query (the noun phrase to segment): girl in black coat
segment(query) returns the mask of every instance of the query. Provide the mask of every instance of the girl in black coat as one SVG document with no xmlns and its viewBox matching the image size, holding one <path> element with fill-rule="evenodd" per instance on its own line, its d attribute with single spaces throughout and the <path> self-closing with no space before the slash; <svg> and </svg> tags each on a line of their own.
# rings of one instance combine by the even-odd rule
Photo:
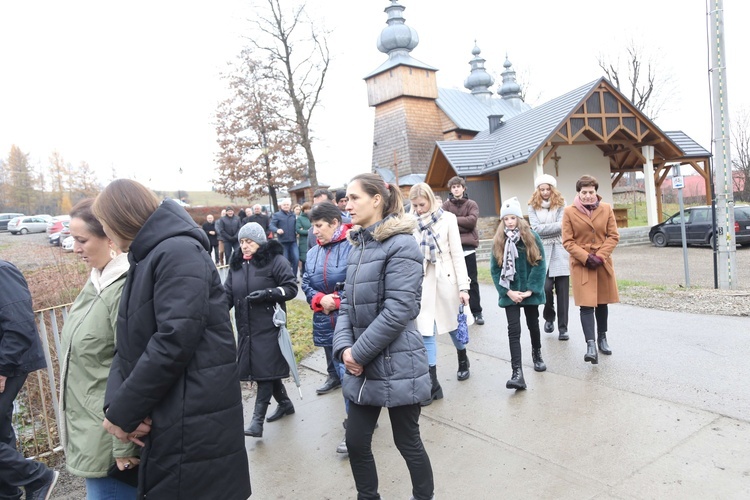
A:
<svg viewBox="0 0 750 500">
<path fill-rule="evenodd" d="M 242 434 L 242 398 L 236 364 L 236 347 L 219 274 L 208 253 L 209 243 L 205 233 L 175 201 L 166 200 L 160 204 L 151 191 L 135 181 L 121 179 L 111 182 L 96 199 L 93 210 L 108 237 L 124 252 L 128 252 L 130 266 L 118 313 L 116 351 L 110 371 L 105 398 L 105 428 L 123 442 L 145 443 L 141 456 L 138 489 L 139 498 L 215 499 L 219 490 L 224 499 L 243 500 L 251 495 L 248 462 Z"/>
<path fill-rule="evenodd" d="M 283 256 L 283 247 L 276 240 L 267 240 L 264 230 L 258 223 L 253 222 L 243 225 L 238 234 L 241 251 L 236 253 L 230 261 L 230 270 L 224 286 L 230 308 L 235 307 L 235 320 L 238 332 L 238 353 L 237 360 L 241 380 L 255 381 L 257 385 L 256 403 L 251 423 L 245 431 L 245 436 L 262 437 L 264 420 L 272 395 L 278 403 L 277 409 L 267 420 L 272 422 L 296 411 L 285 390 L 282 379 L 289 376 L 289 367 L 282 354 L 278 342 L 278 328 L 273 324 L 274 308 L 277 303 L 286 311 L 285 302 L 294 298 L 297 293 L 297 284 L 289 263 Z"/>
</svg>

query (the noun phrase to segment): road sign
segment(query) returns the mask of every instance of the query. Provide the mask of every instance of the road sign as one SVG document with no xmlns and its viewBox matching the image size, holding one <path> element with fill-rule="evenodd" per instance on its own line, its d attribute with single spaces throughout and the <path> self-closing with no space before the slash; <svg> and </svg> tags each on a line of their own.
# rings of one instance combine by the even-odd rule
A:
<svg viewBox="0 0 750 500">
<path fill-rule="evenodd" d="M 682 176 L 674 176 L 672 180 L 673 187 L 677 189 L 683 189 L 684 187 L 684 180 Z"/>
</svg>

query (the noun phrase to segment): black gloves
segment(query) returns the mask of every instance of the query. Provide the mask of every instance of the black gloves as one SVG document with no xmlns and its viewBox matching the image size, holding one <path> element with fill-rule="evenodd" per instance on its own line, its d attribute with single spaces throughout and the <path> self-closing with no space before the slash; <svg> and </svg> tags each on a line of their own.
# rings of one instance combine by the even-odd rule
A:
<svg viewBox="0 0 750 500">
<path fill-rule="evenodd" d="M 265 290 L 259 290 L 252 292 L 247 296 L 247 300 L 252 303 L 257 303 L 264 302 L 270 299 L 270 289 Z"/>
<path fill-rule="evenodd" d="M 602 258 L 594 254 L 589 254 L 586 262 L 585 266 L 590 269 L 595 269 L 601 266 L 604 262 Z"/>
</svg>

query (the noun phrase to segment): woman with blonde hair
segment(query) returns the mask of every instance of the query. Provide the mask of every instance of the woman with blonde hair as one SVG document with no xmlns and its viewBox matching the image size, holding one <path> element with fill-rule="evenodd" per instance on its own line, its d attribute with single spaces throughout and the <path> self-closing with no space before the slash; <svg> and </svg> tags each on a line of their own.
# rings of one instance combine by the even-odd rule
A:
<svg viewBox="0 0 750 500">
<path fill-rule="evenodd" d="M 409 196 L 411 204 L 410 210 L 417 218 L 417 226 L 414 235 L 422 250 L 424 275 L 420 313 L 416 321 L 427 349 L 430 374 L 432 386 L 431 397 L 421 404 L 427 405 L 444 396 L 436 372 L 437 353 L 436 334 L 449 333 L 457 352 L 458 360 L 457 379 L 461 381 L 468 379 L 470 375 L 466 346 L 456 338 L 457 320 L 459 305 L 469 306 L 469 291 L 470 283 L 463 254 L 459 229 L 455 215 L 442 209 L 429 185 L 425 183 L 419 183 L 412 186 Z"/>
<path fill-rule="evenodd" d="M 236 359 L 236 348 L 224 292 L 217 269 L 208 252 L 210 245 L 205 233 L 175 201 L 165 199 L 161 204 L 147 187 L 131 180 L 118 179 L 106 186 L 94 203 L 93 210 L 108 237 L 128 256 L 130 266 L 119 306 L 116 348 L 106 390 L 104 428 L 124 443 L 136 434 L 138 425 L 147 418 L 151 418 L 151 428 L 141 455 L 138 497 L 207 499 L 216 498 L 216 485 L 221 485 L 223 498 L 245 500 L 251 494 L 247 454 L 244 446 L 242 401 Z"/>
<path fill-rule="evenodd" d="M 416 221 L 405 216 L 400 192 L 397 186 L 386 183 L 377 174 L 360 174 L 352 179 L 347 188 L 347 209 L 354 225 L 348 236 L 353 246 L 349 254 L 344 291 L 334 335 L 333 353 L 346 367 L 342 386 L 343 394 L 350 401 L 346 434 L 346 444 L 359 499 L 378 499 L 378 475 L 372 451 L 372 437 L 382 406 L 388 409 L 395 444 L 406 462 L 411 478 L 413 499 L 424 500 L 434 498 L 434 481 L 430 460 L 422 442 L 419 429 L 420 403 L 431 394 L 426 350 L 415 322 L 419 312 L 423 257 L 412 234 Z"/>
<path fill-rule="evenodd" d="M 498 305 L 505 309 L 508 326 L 508 333 L 512 370 L 512 375 L 506 384 L 506 389 L 526 389 L 522 368 L 522 353 L 520 341 L 521 328 L 520 315 L 522 308 L 531 337 L 532 355 L 535 371 L 545 371 L 546 367 L 541 355 L 541 344 L 538 305 L 545 303 L 544 288 L 546 268 L 543 245 L 539 236 L 533 231 L 523 217 L 518 199 L 514 197 L 503 203 L 501 210 L 501 220 L 494 238 L 490 264 L 492 278 L 499 295 Z"/>
<path fill-rule="evenodd" d="M 541 238 L 544 248 L 547 271 L 545 285 L 545 291 L 546 301 L 543 309 L 544 331 L 551 334 L 554 330 L 554 321 L 557 316 L 558 330 L 558 339 L 562 341 L 570 339 L 567 332 L 568 328 L 569 294 L 570 282 L 569 254 L 562 245 L 562 221 L 565 204 L 564 199 L 556 187 L 557 181 L 552 175 L 544 174 L 535 179 L 535 190 L 528 204 L 528 213 L 530 226 Z M 557 295 L 557 315 L 555 311 L 554 296 Z"/>
</svg>

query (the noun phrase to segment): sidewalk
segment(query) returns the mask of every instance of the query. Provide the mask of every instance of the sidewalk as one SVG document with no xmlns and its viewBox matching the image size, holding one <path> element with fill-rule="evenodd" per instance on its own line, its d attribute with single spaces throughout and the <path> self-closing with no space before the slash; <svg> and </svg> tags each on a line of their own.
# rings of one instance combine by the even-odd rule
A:
<svg viewBox="0 0 750 500">
<path fill-rule="evenodd" d="M 598 366 L 582 362 L 585 346 L 576 308 L 571 304 L 570 341 L 559 342 L 556 334 L 542 334 L 543 354 L 549 370 L 540 374 L 533 371 L 528 333 L 523 331 L 524 367 L 528 390 L 517 392 L 504 388 L 511 372 L 504 312 L 496 306 L 497 294 L 492 286 L 481 285 L 486 325 L 470 327 L 471 379 L 460 383 L 455 378 L 456 354 L 448 336 L 439 336 L 438 373 L 446 397 L 423 409 L 421 420 L 422 436 L 433 465 L 437 499 L 556 498 L 750 498 L 750 331 L 747 318 L 689 315 L 618 305 L 611 305 L 608 340 L 615 354 L 600 357 Z M 265 425 L 263 439 L 246 438 L 254 499 L 352 499 L 357 497 L 347 458 L 334 452 L 343 435 L 343 402 L 340 391 L 318 397 L 314 391 L 325 379 L 325 360 L 321 349 L 302 363 L 302 401 L 291 381 L 286 384 L 296 408 L 296 414 Z M 386 409 L 382 411 L 373 443 L 380 480 L 380 492 L 386 500 L 410 498 L 409 472 L 393 443 Z M 246 419 L 252 414 L 252 403 L 246 403 Z"/>
</svg>

